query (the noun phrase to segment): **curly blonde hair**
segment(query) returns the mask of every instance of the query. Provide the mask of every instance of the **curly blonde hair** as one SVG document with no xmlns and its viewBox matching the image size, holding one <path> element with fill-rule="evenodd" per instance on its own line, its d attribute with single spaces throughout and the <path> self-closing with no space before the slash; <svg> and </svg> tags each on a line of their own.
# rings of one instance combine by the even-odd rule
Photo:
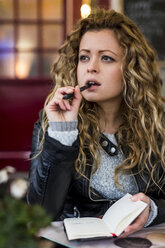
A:
<svg viewBox="0 0 165 248">
<path fill-rule="evenodd" d="M 122 68 L 123 74 L 123 98 L 121 106 L 121 110 L 123 123 L 119 128 L 117 135 L 118 143 L 119 147 L 127 147 L 127 155 L 124 161 L 116 167 L 115 174 L 115 181 L 118 186 L 119 176 L 125 173 L 129 173 L 134 167 L 138 167 L 138 173 L 142 176 L 147 173 L 153 186 L 158 186 L 160 190 L 163 185 L 163 180 L 165 169 L 165 143 L 164 120 L 164 100 L 161 94 L 162 83 L 156 61 L 156 56 L 154 51 L 148 44 L 146 40 L 135 24 L 128 18 L 124 15 L 113 10 L 96 9 L 86 18 L 79 21 L 62 46 L 60 47 L 58 60 L 54 64 L 52 70 L 52 78 L 56 86 L 46 100 L 45 105 L 50 101 L 56 92 L 57 88 L 70 85 L 75 87 L 77 83 L 76 72 L 78 61 L 79 46 L 81 38 L 87 31 L 92 30 L 98 31 L 104 29 L 109 29 L 113 31 L 118 41 L 124 52 L 124 59 Z M 75 164 L 75 167 L 79 174 L 85 176 L 85 172 L 87 164 L 87 160 L 85 151 L 87 147 L 92 155 L 94 171 L 99 167 L 100 161 L 100 148 L 99 141 L 100 133 L 98 107 L 96 103 L 88 102 L 83 98 L 79 111 L 78 125 L 80 144 L 79 155 Z M 42 124 L 43 136 L 41 144 L 44 142 L 44 136 L 48 126 L 48 121 L 44 109 L 43 114 L 43 120 Z M 154 154 L 155 160 L 155 164 L 151 163 L 151 159 Z M 159 167 L 164 172 L 160 175 Z M 161 167 L 157 166 L 161 163 Z"/>
</svg>

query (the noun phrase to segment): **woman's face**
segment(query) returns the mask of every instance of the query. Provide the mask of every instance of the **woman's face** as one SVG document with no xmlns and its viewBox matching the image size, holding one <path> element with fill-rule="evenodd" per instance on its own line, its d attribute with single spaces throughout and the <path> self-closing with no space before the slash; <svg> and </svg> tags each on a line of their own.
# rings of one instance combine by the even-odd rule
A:
<svg viewBox="0 0 165 248">
<path fill-rule="evenodd" d="M 79 57 L 77 69 L 77 78 L 79 86 L 81 87 L 85 85 L 89 82 L 95 82 L 95 84 L 86 90 L 82 92 L 83 97 L 88 101 L 96 102 L 101 104 L 103 102 L 121 101 L 122 93 L 122 84 L 123 86 L 122 77 L 122 73 L 121 69 L 122 65 L 123 49 L 119 44 L 115 36 L 113 31 L 108 29 L 104 29 L 99 31 L 89 31 L 85 33 L 82 37 L 80 44 L 79 53 Z"/>
</svg>

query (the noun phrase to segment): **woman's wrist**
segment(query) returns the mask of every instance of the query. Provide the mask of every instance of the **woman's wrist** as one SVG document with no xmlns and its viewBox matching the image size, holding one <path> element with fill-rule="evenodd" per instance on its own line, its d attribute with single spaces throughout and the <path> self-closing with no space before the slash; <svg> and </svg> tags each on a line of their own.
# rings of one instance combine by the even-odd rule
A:
<svg viewBox="0 0 165 248">
<path fill-rule="evenodd" d="M 64 145 L 71 146 L 76 139 L 77 139 L 78 134 L 77 123 L 79 122 L 75 121 L 73 122 L 49 122 L 48 133 L 48 135 L 52 138 L 56 139 L 57 140 Z"/>
<path fill-rule="evenodd" d="M 158 213 L 158 208 L 154 201 L 151 199 L 150 200 L 150 209 L 149 216 L 147 222 L 144 226 L 145 227 L 149 226 L 154 220 L 156 217 Z"/>
<path fill-rule="evenodd" d="M 53 131 L 73 131 L 77 130 L 78 121 L 62 122 L 53 122 L 49 121 L 48 124 L 49 122 L 49 128 Z"/>
</svg>

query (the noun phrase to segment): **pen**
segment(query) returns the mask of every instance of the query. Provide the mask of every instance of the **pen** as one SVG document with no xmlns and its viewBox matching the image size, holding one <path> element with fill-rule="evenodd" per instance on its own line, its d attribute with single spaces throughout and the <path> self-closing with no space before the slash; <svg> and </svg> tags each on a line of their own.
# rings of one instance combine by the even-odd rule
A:
<svg viewBox="0 0 165 248">
<path fill-rule="evenodd" d="M 95 84 L 94 82 L 88 82 L 88 84 L 85 84 L 87 85 L 81 87 L 80 89 L 80 93 L 81 92 L 91 87 L 91 86 Z M 63 99 L 67 100 L 65 99 L 69 99 L 73 97 L 74 97 L 74 91 L 73 93 L 69 93 L 64 95 L 63 98 Z"/>
</svg>

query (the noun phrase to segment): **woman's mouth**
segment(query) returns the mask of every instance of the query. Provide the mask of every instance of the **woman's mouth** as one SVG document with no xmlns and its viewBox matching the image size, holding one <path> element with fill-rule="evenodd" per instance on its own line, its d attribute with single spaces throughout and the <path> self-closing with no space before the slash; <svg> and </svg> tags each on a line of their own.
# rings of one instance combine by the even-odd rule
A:
<svg viewBox="0 0 165 248">
<path fill-rule="evenodd" d="M 97 81 L 89 80 L 89 82 L 88 80 L 86 84 L 92 86 L 100 86 L 100 85 Z"/>
<path fill-rule="evenodd" d="M 101 85 L 102 84 L 100 84 L 96 81 L 91 80 L 89 81 L 85 84 L 90 86 L 89 89 L 89 90 L 95 87 L 97 87 Z"/>
</svg>

